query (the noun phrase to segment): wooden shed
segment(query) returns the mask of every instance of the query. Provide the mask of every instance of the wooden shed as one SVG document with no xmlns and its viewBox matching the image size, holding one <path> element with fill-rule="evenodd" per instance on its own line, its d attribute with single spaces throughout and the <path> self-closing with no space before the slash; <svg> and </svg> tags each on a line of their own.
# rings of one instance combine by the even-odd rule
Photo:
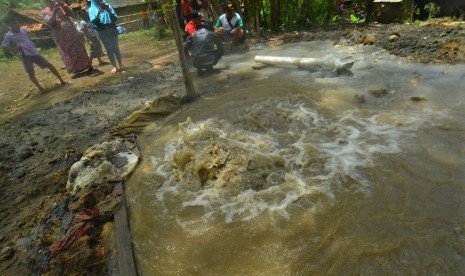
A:
<svg viewBox="0 0 465 276">
<path fill-rule="evenodd" d="M 130 31 L 139 30 L 143 28 L 143 19 L 141 13 L 142 9 L 146 10 L 149 15 L 149 19 L 150 26 L 153 26 L 154 22 L 161 11 L 156 12 L 160 7 L 159 1 L 151 0 L 107 0 L 113 7 L 118 15 L 118 25 L 123 26 L 126 30 Z"/>
</svg>

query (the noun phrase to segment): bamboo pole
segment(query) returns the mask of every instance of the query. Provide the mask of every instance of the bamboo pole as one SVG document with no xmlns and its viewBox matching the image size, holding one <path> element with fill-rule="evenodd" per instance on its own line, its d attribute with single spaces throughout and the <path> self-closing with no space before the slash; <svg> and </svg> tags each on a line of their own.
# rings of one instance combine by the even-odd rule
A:
<svg viewBox="0 0 465 276">
<path fill-rule="evenodd" d="M 180 28 L 178 20 L 176 13 L 176 9 L 175 5 L 169 4 L 164 4 L 162 7 L 166 18 L 173 31 L 174 36 L 179 55 L 183 77 L 183 81 L 185 85 L 186 89 L 186 95 L 185 102 L 193 101 L 196 97 L 196 92 L 193 84 L 192 77 L 190 73 L 187 58 L 184 51 L 182 37 L 180 32 Z"/>
</svg>

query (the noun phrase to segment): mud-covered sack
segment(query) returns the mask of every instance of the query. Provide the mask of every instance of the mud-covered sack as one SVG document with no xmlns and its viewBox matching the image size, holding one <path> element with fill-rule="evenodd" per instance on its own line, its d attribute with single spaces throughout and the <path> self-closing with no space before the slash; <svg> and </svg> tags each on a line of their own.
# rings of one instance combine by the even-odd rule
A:
<svg viewBox="0 0 465 276">
<path fill-rule="evenodd" d="M 114 140 L 95 145 L 85 151 L 82 158 L 72 166 L 70 170 L 66 187 L 74 192 L 89 185 L 96 185 L 109 182 L 124 180 L 135 168 L 139 160 L 139 153 L 135 144 L 124 139 L 119 138 Z"/>
</svg>

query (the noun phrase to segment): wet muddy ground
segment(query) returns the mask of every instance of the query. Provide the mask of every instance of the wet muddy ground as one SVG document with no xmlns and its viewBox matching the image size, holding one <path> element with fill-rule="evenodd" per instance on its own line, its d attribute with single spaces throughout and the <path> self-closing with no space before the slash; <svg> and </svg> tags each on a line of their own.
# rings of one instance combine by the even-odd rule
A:
<svg viewBox="0 0 465 276">
<path fill-rule="evenodd" d="M 0 123 L 0 243 L 2 250 L 0 254 L 0 275 L 25 275 L 38 274 L 48 271 L 52 275 L 78 271 L 99 274 L 106 269 L 106 264 L 95 259 L 76 263 L 71 262 L 49 268 L 48 247 L 58 239 L 73 215 L 67 208 L 68 195 L 65 188 L 69 167 L 78 160 L 87 148 L 108 138 L 111 130 L 134 111 L 142 108 L 145 102 L 166 94 L 184 95 L 181 72 L 173 44 L 166 44 L 156 49 L 140 47 L 123 43 L 122 48 L 127 60 L 128 72 L 111 78 L 102 67 L 104 74 L 73 80 L 72 84 L 55 90 L 43 95 L 35 95 L 35 91 L 25 75 L 17 71 L 17 77 L 3 78 L 0 82 L 2 115 Z M 248 42 L 251 47 L 272 47 L 303 40 L 332 40 L 335 46 L 376 47 L 384 49 L 394 55 L 404 57 L 405 61 L 432 64 L 450 64 L 465 63 L 464 30 L 465 23 L 438 20 L 416 25 L 339 25 L 306 31 L 276 34 L 267 34 L 262 37 L 250 36 Z M 192 73 L 198 93 L 202 95 L 215 94 L 223 89 L 225 78 L 220 79 L 221 74 L 202 78 Z M 103 261 L 107 256 L 93 252 Z"/>
</svg>

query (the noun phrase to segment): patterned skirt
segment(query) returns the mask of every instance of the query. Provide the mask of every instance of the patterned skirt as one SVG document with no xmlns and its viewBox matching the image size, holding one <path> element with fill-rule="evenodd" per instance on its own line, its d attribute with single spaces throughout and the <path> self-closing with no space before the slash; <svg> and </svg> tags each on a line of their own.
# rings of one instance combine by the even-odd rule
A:
<svg viewBox="0 0 465 276">
<path fill-rule="evenodd" d="M 62 60 L 66 67 L 68 72 L 73 74 L 81 72 L 91 67 L 91 60 L 90 60 L 85 47 L 84 40 L 83 36 L 78 32 L 71 21 L 67 20 L 63 20 L 53 28 L 51 33 L 60 53 Z"/>
</svg>

